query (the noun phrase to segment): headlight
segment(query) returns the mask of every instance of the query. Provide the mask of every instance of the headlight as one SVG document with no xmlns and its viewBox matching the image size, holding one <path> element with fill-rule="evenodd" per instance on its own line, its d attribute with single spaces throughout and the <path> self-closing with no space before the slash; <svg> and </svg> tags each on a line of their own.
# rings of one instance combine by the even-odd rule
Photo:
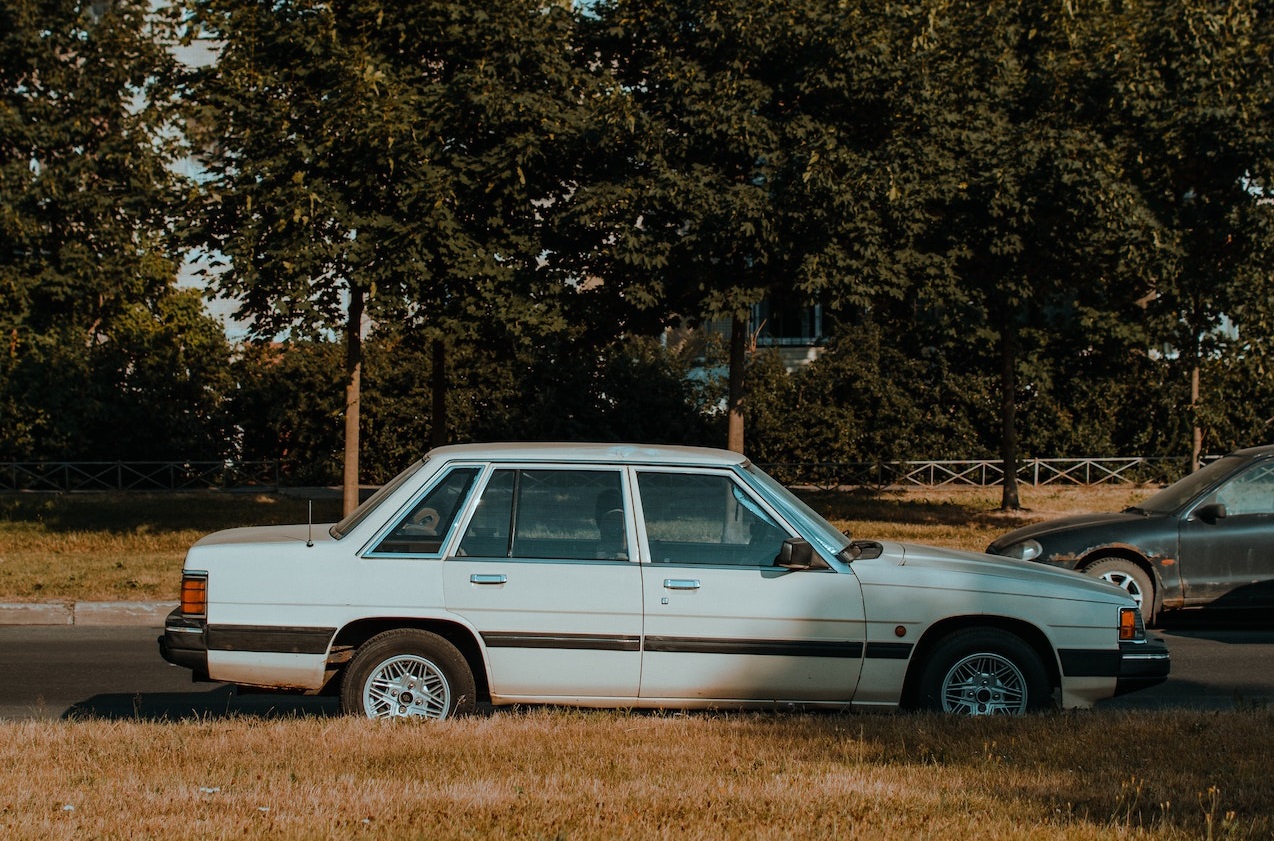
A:
<svg viewBox="0 0 1274 841">
<path fill-rule="evenodd" d="M 1028 540 L 1023 542 L 1014 544 L 1001 550 L 1001 554 L 1005 556 L 1021 560 L 1028 561 L 1033 560 L 1042 554 L 1042 546 L 1036 540 Z"/>
</svg>

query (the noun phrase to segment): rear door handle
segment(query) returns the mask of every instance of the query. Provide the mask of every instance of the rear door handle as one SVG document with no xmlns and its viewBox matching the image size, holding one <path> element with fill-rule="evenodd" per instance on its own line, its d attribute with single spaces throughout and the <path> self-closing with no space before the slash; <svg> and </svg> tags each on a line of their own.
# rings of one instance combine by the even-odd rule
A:
<svg viewBox="0 0 1274 841">
<path fill-rule="evenodd" d="M 483 585 L 499 585 L 507 583 L 507 576 L 504 574 L 472 574 L 469 579 L 472 584 Z"/>
<path fill-rule="evenodd" d="M 697 579 L 665 579 L 663 585 L 665 589 L 676 590 L 698 590 L 701 586 L 701 582 Z"/>
</svg>

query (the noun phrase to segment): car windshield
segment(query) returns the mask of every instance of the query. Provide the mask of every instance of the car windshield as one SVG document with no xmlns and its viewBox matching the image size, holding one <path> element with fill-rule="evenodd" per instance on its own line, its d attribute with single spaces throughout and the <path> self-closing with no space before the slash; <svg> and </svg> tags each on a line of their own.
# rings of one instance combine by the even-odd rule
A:
<svg viewBox="0 0 1274 841">
<path fill-rule="evenodd" d="M 356 527 L 378 506 L 380 502 L 394 492 L 424 466 L 427 462 L 427 458 L 422 458 L 407 468 L 384 485 L 346 517 L 329 529 L 330 535 L 338 540 L 342 538 Z"/>
<path fill-rule="evenodd" d="M 851 541 L 849 537 L 835 528 L 824 518 L 782 484 L 749 462 L 745 468 L 747 475 L 759 485 L 776 501 L 780 502 L 788 509 L 787 513 L 797 520 L 798 529 L 808 537 L 819 540 L 832 555 L 836 555 L 850 545 Z"/>
<path fill-rule="evenodd" d="M 1243 457 L 1230 455 L 1209 464 L 1150 497 L 1127 511 L 1157 514 L 1170 514 L 1178 511 L 1223 478 L 1234 472 L 1248 460 Z"/>
</svg>

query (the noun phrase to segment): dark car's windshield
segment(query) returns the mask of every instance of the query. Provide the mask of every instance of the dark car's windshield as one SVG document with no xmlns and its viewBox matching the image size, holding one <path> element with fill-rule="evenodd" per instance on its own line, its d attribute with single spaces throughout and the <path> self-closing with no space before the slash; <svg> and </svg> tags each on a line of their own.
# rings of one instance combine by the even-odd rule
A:
<svg viewBox="0 0 1274 841">
<path fill-rule="evenodd" d="M 1249 459 L 1243 457 L 1230 455 L 1209 464 L 1166 488 L 1129 510 L 1154 514 L 1172 514 L 1190 502 L 1210 487 L 1235 471 Z"/>
</svg>

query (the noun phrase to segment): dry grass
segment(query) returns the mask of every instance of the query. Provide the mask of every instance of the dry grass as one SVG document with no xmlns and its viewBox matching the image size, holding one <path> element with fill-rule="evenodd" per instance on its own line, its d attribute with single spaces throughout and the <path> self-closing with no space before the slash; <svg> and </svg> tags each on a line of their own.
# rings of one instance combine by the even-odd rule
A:
<svg viewBox="0 0 1274 841">
<path fill-rule="evenodd" d="M 1029 523 L 1076 513 L 1121 510 L 1147 497 L 1159 488 L 1120 485 L 1083 487 L 1069 486 L 1024 487 L 1019 490 L 1022 510 L 1008 513 L 1000 509 L 1001 489 L 965 487 L 940 488 L 866 489 L 805 493 L 806 500 L 836 525 L 857 538 L 906 541 L 982 552 L 993 539 L 1010 530 Z"/>
<path fill-rule="evenodd" d="M 154 722 L 96 720 L 0 722 L 0 838 L 9 839 L 376 839 L 745 839 L 834 838 L 1175 839 L 1274 838 L 1274 791 L 1267 766 L 1274 751 L 1274 710 L 1249 708 L 1226 713 L 1101 711 L 1006 719 L 961 720 L 917 715 L 673 714 L 511 709 L 455 721 L 389 725 L 350 718 L 234 718 Z M 33 561 L 81 571 L 60 590 L 79 598 L 104 590 L 85 581 L 99 575 L 117 582 L 140 554 L 154 554 L 156 581 L 174 579 L 185 547 L 195 536 L 222 526 L 304 517 L 304 502 L 265 498 L 225 501 L 203 495 L 185 500 L 46 500 L 38 518 L 0 499 L 0 583 L 5 591 L 38 572 Z M 1025 515 L 1002 515 L 995 490 L 815 494 L 814 504 L 859 535 L 980 548 L 996 535 L 1022 522 L 1076 511 L 1123 508 L 1148 492 L 1123 489 L 1024 489 Z"/>
<path fill-rule="evenodd" d="M 237 526 L 306 521 L 307 500 L 277 495 L 205 492 L 161 494 L 11 494 L 0 496 L 0 601 L 176 600 L 184 551 L 197 539 L 212 531 Z M 339 501 L 315 501 L 315 521 L 338 519 Z"/>
<path fill-rule="evenodd" d="M 204 534 L 227 527 L 306 521 L 306 500 L 277 495 L 206 492 L 173 494 L 0 495 L 0 601 L 176 600 L 182 560 L 187 547 Z M 1025 523 L 1080 511 L 1119 510 L 1145 497 L 1153 490 L 1126 486 L 1070 487 L 1022 488 L 1023 512 L 1007 513 L 999 511 L 1000 490 L 976 488 L 832 491 L 808 493 L 806 498 L 837 525 L 857 537 L 909 541 L 980 551 L 996 536 Z M 315 501 L 315 522 L 332 521 L 339 517 L 339 501 Z"/>
<path fill-rule="evenodd" d="M 129 722 L 28 722 L 0 725 L 0 836 L 9 839 L 481 838 L 574 839 L 1005 838 L 1108 839 L 1269 838 L 1274 831 L 1274 792 L 1268 782 L 1267 761 L 1274 748 L 1274 714 L 1266 710 L 1229 713 L 1092 713 L 1011 719 L 957 720 L 901 715 L 662 715 L 534 710 L 438 723 L 388 725 L 353 719 L 202 721 L 156 724 Z"/>
</svg>

